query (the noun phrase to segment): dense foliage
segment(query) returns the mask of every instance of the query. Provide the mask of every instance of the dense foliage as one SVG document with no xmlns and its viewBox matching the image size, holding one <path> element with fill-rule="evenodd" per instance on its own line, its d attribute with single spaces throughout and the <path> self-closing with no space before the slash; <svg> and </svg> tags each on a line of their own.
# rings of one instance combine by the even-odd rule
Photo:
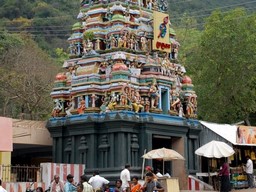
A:
<svg viewBox="0 0 256 192">
<path fill-rule="evenodd" d="M 39 45 L 43 49 L 48 51 L 48 53 L 54 56 L 54 49 L 59 48 L 66 48 L 67 46 L 66 40 L 69 36 L 71 31 L 71 27 L 76 21 L 76 17 L 79 10 L 79 1 L 59 0 L 0 0 L 0 19 L 1 17 L 0 26 L 1 30 L 6 29 L 11 33 L 15 33 L 26 32 L 30 33 L 34 39 Z"/>
<path fill-rule="evenodd" d="M 57 72 L 57 67 L 45 52 L 41 50 L 35 42 L 28 36 L 18 36 L 5 33 L 0 33 L 0 58 L 1 62 L 0 69 L 0 115 L 15 118 L 22 118 L 38 120 L 43 119 L 49 116 L 49 112 L 52 104 L 49 94 L 52 88 L 54 79 L 53 78 Z"/>
<path fill-rule="evenodd" d="M 202 33 L 199 46 L 191 62 L 191 66 L 189 69 L 194 75 L 194 82 L 196 86 L 196 90 L 198 95 L 199 111 L 201 118 L 205 120 L 226 123 L 234 123 L 248 118 L 250 114 L 256 111 L 256 57 L 256 35 L 255 31 L 256 27 L 256 14 L 249 14 L 242 9 L 236 9 L 228 12 L 214 11 L 211 16 L 207 19 L 204 31 Z"/>
</svg>

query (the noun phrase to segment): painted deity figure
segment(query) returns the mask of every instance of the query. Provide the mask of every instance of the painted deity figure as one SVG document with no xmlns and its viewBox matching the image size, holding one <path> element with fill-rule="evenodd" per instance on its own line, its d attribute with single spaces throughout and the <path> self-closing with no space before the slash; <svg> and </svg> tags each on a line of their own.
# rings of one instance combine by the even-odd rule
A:
<svg viewBox="0 0 256 192">
<path fill-rule="evenodd" d="M 80 97 L 79 107 L 77 109 L 78 114 L 84 114 L 84 110 L 86 109 L 84 97 L 83 99 L 83 96 Z"/>
<path fill-rule="evenodd" d="M 132 97 L 132 101 L 131 99 L 133 109 L 135 113 L 137 113 L 141 110 L 144 111 L 144 107 L 145 106 L 141 105 L 141 97 L 138 90 L 137 89 Z"/>
<path fill-rule="evenodd" d="M 146 97 L 145 100 L 145 112 L 149 112 L 150 106 L 150 102 L 148 97 Z"/>
<path fill-rule="evenodd" d="M 157 85 L 155 78 L 152 82 L 152 83 L 149 90 L 149 95 L 151 99 L 151 108 L 156 108 L 158 105 L 159 95 Z"/>
<path fill-rule="evenodd" d="M 127 104 L 127 95 L 123 94 L 122 94 L 120 98 L 120 103 L 122 106 L 126 106 Z"/>
<path fill-rule="evenodd" d="M 74 110 L 74 105 L 75 107 L 74 100 L 73 98 L 71 102 L 69 100 L 67 103 L 67 108 L 66 106 L 65 111 L 67 116 L 71 116 L 71 114 L 72 116 L 71 111 Z"/>
<path fill-rule="evenodd" d="M 107 106 L 106 111 L 107 112 L 114 110 L 116 105 L 117 105 L 116 97 L 114 96 L 113 96 Z"/>
<path fill-rule="evenodd" d="M 131 89 L 129 85 L 124 85 L 122 89 L 122 92 L 120 100 L 121 98 L 121 105 L 126 106 L 128 104 L 128 100 L 131 100 Z"/>
<path fill-rule="evenodd" d="M 175 111 L 176 113 L 180 113 L 179 112 L 181 105 L 181 101 L 179 97 L 179 93 L 176 89 L 176 87 L 177 86 L 173 85 L 171 90 L 170 93 L 171 99 L 170 104 L 171 102 L 171 110 Z"/>
<path fill-rule="evenodd" d="M 103 61 L 99 66 L 99 67 L 98 71 L 99 69 L 98 73 L 101 74 L 106 74 L 106 72 L 107 66 L 108 66 L 106 61 Z"/>
<path fill-rule="evenodd" d="M 162 61 L 162 65 L 165 67 L 166 71 L 166 75 L 170 75 L 174 73 L 175 69 L 175 68 L 174 64 L 170 62 L 167 52 L 163 60 Z"/>
<path fill-rule="evenodd" d="M 93 45 L 92 41 L 88 40 L 87 41 L 87 48 L 86 46 L 87 50 L 86 48 L 87 52 L 87 53 L 93 50 Z"/>
<path fill-rule="evenodd" d="M 120 36 L 118 39 L 118 48 L 120 48 L 124 46 L 124 42 L 122 37 Z"/>
<path fill-rule="evenodd" d="M 107 106 L 109 101 L 107 97 L 103 96 L 102 96 L 101 100 L 102 104 L 101 103 L 100 110 L 101 110 L 100 113 L 105 113 L 107 109 Z"/>
<path fill-rule="evenodd" d="M 189 117 L 195 117 L 196 113 L 197 104 L 196 99 L 195 97 L 189 97 L 188 100 L 186 108 L 186 115 Z"/>
<path fill-rule="evenodd" d="M 94 92 L 91 96 L 92 104 L 93 109 L 95 107 L 96 107 L 95 103 L 98 98 Z"/>
<path fill-rule="evenodd" d="M 133 49 L 134 49 L 135 43 L 134 36 L 132 35 L 129 40 L 129 44 L 128 48 Z"/>
<path fill-rule="evenodd" d="M 146 35 L 142 36 L 140 40 L 141 44 L 141 49 L 142 51 L 146 51 L 147 49 L 147 40 L 145 36 Z"/>
<path fill-rule="evenodd" d="M 62 110 L 62 105 L 59 99 L 55 99 L 54 102 L 55 105 L 53 109 L 51 114 L 53 118 L 54 117 L 58 117 L 60 113 Z"/>
<path fill-rule="evenodd" d="M 115 37 L 112 35 L 110 36 L 111 40 L 111 46 L 109 47 L 114 48 L 116 47 L 116 45 L 117 41 Z"/>
<path fill-rule="evenodd" d="M 111 47 L 111 38 L 106 35 L 105 38 L 105 42 L 104 40 L 105 46 L 106 49 L 110 49 Z"/>
<path fill-rule="evenodd" d="M 100 50 L 100 44 L 101 40 L 98 38 L 97 37 L 95 49 L 98 50 Z"/>
<path fill-rule="evenodd" d="M 138 40 L 135 36 L 134 39 L 134 50 L 138 50 L 139 48 L 139 38 Z"/>
<path fill-rule="evenodd" d="M 123 42 L 123 47 L 126 48 L 127 46 L 127 41 L 128 37 L 127 39 L 128 35 L 129 34 L 125 33 L 122 38 Z"/>
</svg>

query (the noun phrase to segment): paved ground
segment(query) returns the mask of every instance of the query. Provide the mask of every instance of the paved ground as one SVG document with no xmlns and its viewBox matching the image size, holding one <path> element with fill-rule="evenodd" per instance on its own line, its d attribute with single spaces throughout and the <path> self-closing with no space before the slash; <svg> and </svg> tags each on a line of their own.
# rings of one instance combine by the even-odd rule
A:
<svg viewBox="0 0 256 192">
<path fill-rule="evenodd" d="M 252 189 L 246 189 L 236 190 L 232 190 L 232 192 L 256 192 L 256 188 Z"/>
<path fill-rule="evenodd" d="M 236 190 L 238 189 L 234 189 L 230 192 L 256 192 L 256 188 L 252 189 L 242 189 Z M 181 192 L 200 192 L 198 191 L 193 191 L 185 190 L 181 190 Z M 199 191 L 202 192 L 215 192 L 213 191 Z"/>
</svg>

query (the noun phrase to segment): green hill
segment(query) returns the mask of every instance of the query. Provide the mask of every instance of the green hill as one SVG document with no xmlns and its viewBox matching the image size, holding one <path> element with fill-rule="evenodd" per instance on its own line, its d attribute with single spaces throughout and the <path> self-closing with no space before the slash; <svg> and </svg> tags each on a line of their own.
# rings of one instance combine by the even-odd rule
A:
<svg viewBox="0 0 256 192">
<path fill-rule="evenodd" d="M 0 31 L 7 30 L 11 33 L 19 33 L 23 32 L 31 34 L 34 39 L 38 43 L 40 47 L 52 54 L 52 50 L 58 47 L 66 49 L 67 45 L 66 40 L 71 33 L 71 27 L 76 21 L 76 17 L 79 11 L 80 4 L 80 0 L 69 1 L 71 0 L 0 0 Z M 232 9 L 238 7 L 244 7 L 249 11 L 254 11 L 256 5 L 256 1 L 244 0 L 214 0 L 216 1 L 208 0 L 169 0 L 169 11 L 171 16 L 171 20 L 174 26 L 179 26 L 183 18 L 187 18 L 194 17 L 197 21 L 199 27 L 201 27 L 204 19 L 210 15 L 213 10 L 218 9 L 223 11 Z"/>
</svg>

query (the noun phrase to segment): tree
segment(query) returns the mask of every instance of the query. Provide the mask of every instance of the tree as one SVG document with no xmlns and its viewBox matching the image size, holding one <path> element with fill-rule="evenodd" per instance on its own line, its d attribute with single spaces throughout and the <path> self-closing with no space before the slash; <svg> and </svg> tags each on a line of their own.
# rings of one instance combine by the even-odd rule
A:
<svg viewBox="0 0 256 192">
<path fill-rule="evenodd" d="M 178 57 L 181 64 L 183 64 L 187 69 L 188 67 L 187 73 L 188 72 L 190 76 L 193 76 L 193 73 L 190 73 L 190 69 L 189 68 L 191 67 L 190 62 L 193 61 L 194 57 L 196 54 L 198 47 L 198 42 L 200 41 L 201 31 L 199 31 L 196 27 L 198 26 L 197 22 L 194 18 L 190 17 L 189 19 L 185 13 L 184 15 L 181 19 L 181 22 L 176 31 L 177 35 L 176 38 L 180 44 L 181 45 L 179 49 L 179 57 Z"/>
<path fill-rule="evenodd" d="M 23 117 L 35 120 L 44 119 L 51 112 L 52 102 L 49 94 L 53 86 L 52 84 L 57 70 L 56 66 L 46 53 L 39 49 L 35 42 L 27 36 L 18 38 L 23 42 L 14 46 L 11 44 L 6 43 L 5 46 L 7 51 L 0 53 L 0 59 L 5 58 L 1 64 L 0 73 L 0 96 L 1 98 L 0 103 L 1 115 L 7 116 L 15 118 Z M 6 40 L 6 42 L 13 42 L 11 37 L 2 35 Z"/>
<path fill-rule="evenodd" d="M 216 11 L 207 19 L 201 40 L 199 49 L 192 64 L 194 71 L 197 75 L 194 78 L 194 82 L 198 97 L 198 105 L 199 117 L 205 120 L 223 123 L 232 123 L 247 119 L 250 113 L 256 112 L 256 85 L 255 81 L 256 71 L 256 35 L 255 31 L 256 25 L 256 15 L 247 13 L 242 9 L 237 9 L 227 12 Z"/>
</svg>

